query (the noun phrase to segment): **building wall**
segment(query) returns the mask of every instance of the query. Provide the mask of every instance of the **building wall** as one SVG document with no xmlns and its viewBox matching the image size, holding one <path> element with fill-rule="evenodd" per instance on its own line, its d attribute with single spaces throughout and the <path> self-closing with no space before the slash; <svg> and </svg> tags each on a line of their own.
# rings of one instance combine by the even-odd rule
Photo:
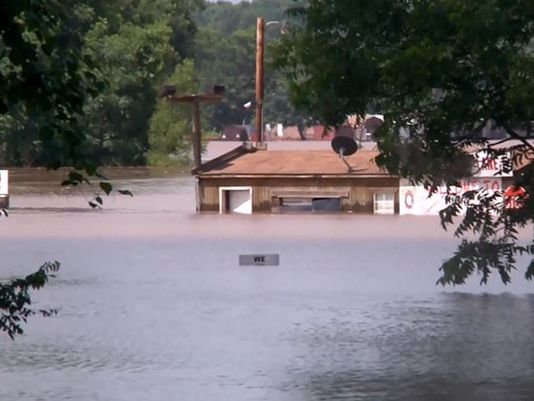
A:
<svg viewBox="0 0 534 401">
<path fill-rule="evenodd" d="M 398 199 L 399 179 L 390 177 L 366 178 L 361 177 L 349 178 L 299 178 L 295 177 L 281 178 L 219 178 L 199 177 L 198 182 L 199 206 L 201 212 L 219 212 L 219 187 L 234 186 L 251 186 L 253 190 L 253 212 L 270 212 L 277 197 L 281 197 L 300 194 L 325 195 L 340 196 L 342 201 L 342 210 L 360 213 L 373 213 L 373 193 L 378 192 L 395 193 L 395 209 L 398 213 Z"/>
</svg>

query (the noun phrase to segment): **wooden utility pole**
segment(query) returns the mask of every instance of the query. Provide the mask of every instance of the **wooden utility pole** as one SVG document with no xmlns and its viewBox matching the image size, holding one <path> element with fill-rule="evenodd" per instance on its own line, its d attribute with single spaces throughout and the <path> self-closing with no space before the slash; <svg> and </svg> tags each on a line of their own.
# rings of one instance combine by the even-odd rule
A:
<svg viewBox="0 0 534 401">
<path fill-rule="evenodd" d="M 171 95 L 166 97 L 166 99 L 171 102 L 182 103 L 188 103 L 192 104 L 194 116 L 193 121 L 193 136 L 192 140 L 193 144 L 193 152 L 195 168 L 199 168 L 202 163 L 201 156 L 201 149 L 202 145 L 201 136 L 201 129 L 200 106 L 202 102 L 209 102 L 214 103 L 219 101 L 222 99 L 222 95 L 213 94 L 192 94 L 194 95 L 178 96 Z"/>
<path fill-rule="evenodd" d="M 264 89 L 264 37 L 265 25 L 263 17 L 258 17 L 257 20 L 256 43 L 256 130 L 258 138 L 258 143 L 261 144 L 263 140 L 263 111 Z"/>
<path fill-rule="evenodd" d="M 193 148 L 195 168 L 199 168 L 202 163 L 201 158 L 201 147 L 202 149 L 201 140 L 201 131 L 200 108 L 200 101 L 196 99 L 192 103 L 194 115 L 193 128 Z"/>
</svg>

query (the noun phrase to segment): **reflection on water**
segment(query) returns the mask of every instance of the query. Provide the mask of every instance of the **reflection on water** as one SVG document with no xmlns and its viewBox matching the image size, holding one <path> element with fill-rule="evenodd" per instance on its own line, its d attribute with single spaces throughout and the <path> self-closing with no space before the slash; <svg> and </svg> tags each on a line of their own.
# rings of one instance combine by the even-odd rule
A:
<svg viewBox="0 0 534 401">
<path fill-rule="evenodd" d="M 406 400 L 480 400 L 531 399 L 534 389 L 534 385 L 530 379 L 534 373 L 534 347 L 532 343 L 534 300 L 533 296 L 526 297 L 449 294 L 423 307 L 418 307 L 416 302 L 387 308 L 378 314 L 380 321 L 371 336 L 362 336 L 359 329 L 351 327 L 337 331 L 333 339 L 325 335 L 315 335 L 321 339 L 328 338 L 327 342 L 317 341 L 327 349 L 328 357 L 322 366 L 311 374 L 305 373 L 310 389 L 309 399 L 316 400 L 349 399 L 373 400 L 377 399 Z M 334 353 L 331 344 L 336 344 Z M 313 344 L 314 351 L 319 347 Z"/>
<path fill-rule="evenodd" d="M 16 206 L 8 220 L 0 221 L 0 278 L 24 272 L 46 260 L 59 259 L 64 264 L 58 278 L 36 296 L 37 307 L 60 307 L 58 317 L 33 319 L 27 327 L 27 334 L 13 342 L 0 337 L 0 400 L 7 400 L 129 400 L 245 400 L 320 401 L 341 400 L 472 401 L 531 400 L 534 393 L 534 298 L 531 284 L 524 281 L 518 271 L 512 286 L 504 287 L 496 281 L 481 289 L 475 279 L 465 287 L 444 290 L 435 286 L 438 263 L 454 249 L 455 242 L 439 229 L 435 219 L 379 216 L 226 216 L 194 214 L 194 182 L 188 177 L 163 177 L 152 179 L 137 176 L 120 182 L 136 191 L 135 198 L 110 198 L 103 212 L 62 211 L 60 207 L 83 208 L 83 198 L 20 191 L 13 201 Z M 246 268 L 238 266 L 238 254 L 251 252 L 280 253 L 280 267 Z"/>
</svg>

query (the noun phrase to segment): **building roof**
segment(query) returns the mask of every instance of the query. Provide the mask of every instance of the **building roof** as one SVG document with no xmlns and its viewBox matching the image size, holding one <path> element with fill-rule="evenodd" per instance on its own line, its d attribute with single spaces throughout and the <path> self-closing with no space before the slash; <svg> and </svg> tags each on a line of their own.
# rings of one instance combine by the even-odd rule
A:
<svg viewBox="0 0 534 401">
<path fill-rule="evenodd" d="M 257 150 L 252 147 L 248 152 L 230 160 L 220 159 L 221 163 L 212 163 L 206 168 L 201 165 L 200 176 L 312 176 L 385 176 L 390 175 L 378 167 L 373 159 L 379 154 L 374 150 L 360 150 L 355 154 L 345 158 L 354 171 L 349 172 L 347 167 L 336 153 L 331 150 L 305 150 L 275 151 Z"/>
</svg>

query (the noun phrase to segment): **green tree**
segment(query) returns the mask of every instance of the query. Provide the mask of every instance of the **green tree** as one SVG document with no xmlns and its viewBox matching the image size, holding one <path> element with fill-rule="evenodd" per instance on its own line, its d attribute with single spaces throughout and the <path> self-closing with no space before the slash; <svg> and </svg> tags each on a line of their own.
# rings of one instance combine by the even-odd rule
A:
<svg viewBox="0 0 534 401">
<path fill-rule="evenodd" d="M 526 138 L 532 132 L 534 116 L 534 54 L 532 46 L 534 38 L 534 2 L 527 0 L 426 0 L 416 1 L 394 0 L 309 0 L 306 5 L 289 10 L 295 19 L 290 32 L 277 49 L 276 65 L 289 75 L 292 99 L 298 108 L 335 125 L 351 114 L 363 115 L 372 108 L 385 112 L 385 124 L 376 134 L 380 153 L 377 162 L 391 172 L 426 185 L 431 191 L 438 185 L 453 185 L 474 171 L 469 151 L 475 146 L 495 156 L 501 153 L 482 133 L 489 124 L 501 129 L 517 142 L 513 148 L 515 161 L 531 159 L 534 148 Z M 518 230 L 531 223 L 534 215 L 534 196 L 525 200 L 521 209 L 514 211 L 503 210 L 498 197 L 478 194 L 478 202 L 473 202 L 474 194 L 469 192 L 462 197 L 451 197 L 453 202 L 441 215 L 444 227 L 448 227 L 460 213 L 461 205 L 467 206 L 467 211 L 455 234 L 463 239 L 457 253 L 441 266 L 441 284 L 462 284 L 472 274 L 479 273 L 484 284 L 492 272 L 497 272 L 505 283 L 509 281 L 511 271 L 515 269 L 518 254 L 534 252 L 534 243 L 518 243 Z M 528 166 L 521 183 L 530 194 L 534 194 L 533 167 Z M 534 261 L 527 266 L 526 277 L 531 280 L 534 276 Z"/>
<path fill-rule="evenodd" d="M 209 3 L 197 16 L 198 32 L 195 38 L 195 60 L 200 90 L 210 90 L 213 84 L 219 83 L 226 85 L 226 92 L 223 101 L 210 109 L 211 112 L 207 113 L 210 126 L 218 130 L 229 124 L 253 123 L 255 111 L 243 108 L 244 104 L 255 99 L 255 71 L 256 21 L 258 16 L 264 17 L 265 21 L 285 21 L 285 9 L 291 4 L 291 0 L 258 0 L 258 1 L 233 4 L 226 2 Z M 266 28 L 265 77 L 265 92 L 264 121 L 292 125 L 307 123 L 307 119 L 293 108 L 289 100 L 287 81 L 285 77 L 271 68 L 272 53 L 269 45 L 275 42 L 280 36 L 281 25 L 275 25 Z"/>
<path fill-rule="evenodd" d="M 150 120 L 150 125 L 148 137 L 150 148 L 148 155 L 148 161 L 150 165 L 168 165 L 172 164 L 185 165 L 189 165 L 191 150 L 192 114 L 191 105 L 187 104 L 175 104 L 171 103 L 165 99 L 161 99 L 158 103 L 155 111 Z M 165 83 L 176 85 L 177 93 L 183 94 L 194 93 L 196 85 L 194 78 L 194 63 L 190 60 L 185 60 L 180 64 L 178 64 L 174 72 Z"/>
<path fill-rule="evenodd" d="M 87 46 L 99 60 L 109 82 L 107 89 L 86 105 L 86 120 L 92 134 L 93 149 L 99 160 L 104 164 L 144 164 L 149 147 L 148 138 L 149 120 L 155 110 L 157 85 L 173 71 L 174 67 L 182 58 L 192 52 L 192 42 L 196 27 L 192 19 L 192 12 L 203 5 L 201 0 L 136 0 L 121 0 L 101 7 L 95 7 L 100 10 L 87 35 Z"/>
<path fill-rule="evenodd" d="M 99 0 L 68 0 L 62 4 L 70 11 L 63 11 L 61 3 L 54 1 L 41 7 L 41 2 L 3 5 L 3 18 L 31 6 L 37 11 L 22 13 L 16 18 L 5 23 L 4 49 L 0 56 L 4 61 L 14 57 L 23 58 L 27 55 L 28 65 L 24 64 L 31 79 L 22 80 L 8 62 L 0 63 L 3 96 L 8 96 L 14 91 L 24 91 L 30 102 L 6 103 L 0 119 L 0 165 L 50 165 L 66 164 L 67 160 L 49 160 L 57 155 L 63 155 L 63 139 L 48 133 L 46 138 L 42 131 L 54 117 L 49 113 L 59 113 L 61 108 L 53 107 L 54 97 L 49 98 L 46 113 L 34 109 L 31 99 L 42 95 L 38 85 L 47 85 L 47 79 L 63 78 L 64 84 L 74 85 L 70 90 L 85 93 L 83 85 L 91 86 L 90 80 L 108 83 L 100 86 L 83 98 L 84 106 L 72 115 L 76 127 L 78 142 L 68 146 L 97 164 L 144 164 L 148 145 L 148 124 L 156 104 L 156 88 L 162 78 L 170 74 L 179 60 L 192 53 L 193 36 L 196 31 L 192 13 L 203 6 L 204 0 L 121 0 L 111 2 Z M 44 48 L 39 40 L 44 33 L 60 35 L 62 42 L 57 49 L 51 38 Z M 17 40 L 14 33 L 21 36 L 26 47 L 15 48 L 11 45 Z M 65 67 L 66 62 L 79 54 L 79 65 Z M 86 63 L 91 60 L 98 60 L 98 69 Z M 67 72 L 64 77 L 55 77 L 63 71 Z M 72 160 L 80 160 L 81 155 L 76 155 Z"/>
<path fill-rule="evenodd" d="M 107 22 L 104 20 L 96 23 L 87 35 L 87 43 L 95 58 L 98 58 L 109 84 L 105 90 L 86 104 L 86 121 L 91 133 L 93 151 L 102 164 L 143 164 L 148 146 L 147 134 L 149 118 L 154 111 L 156 99 L 156 83 L 169 73 L 178 58 L 169 42 L 161 39 L 170 37 L 171 29 L 165 21 L 159 21 L 145 25 L 135 25 L 131 23 L 123 23 L 116 33 L 112 32 Z"/>
<path fill-rule="evenodd" d="M 103 86 L 93 59 L 83 51 L 84 44 L 77 14 L 70 11 L 78 6 L 77 0 L 57 1 L 37 1 L 30 3 L 26 1 L 4 2 L 0 5 L 0 98 L 0 110 L 3 125 L 16 126 L 15 135 L 19 133 L 19 128 L 27 121 L 33 121 L 35 135 L 29 139 L 35 148 L 41 150 L 41 164 L 53 168 L 62 165 L 79 166 L 93 164 L 83 145 L 86 143 L 87 131 L 80 123 L 86 98 L 99 92 Z M 8 149 L 1 147 L 3 157 Z M 5 140 L 3 132 L 0 137 Z"/>
<path fill-rule="evenodd" d="M 79 28 L 80 19 L 71 11 L 79 5 L 74 1 L 33 1 L 1 2 L 0 7 L 0 95 L 0 123 L 16 125 L 17 121 L 33 121 L 35 135 L 32 139 L 33 147 L 42 149 L 42 163 L 52 169 L 66 165 L 81 169 L 90 175 L 96 174 L 96 165 L 86 152 L 87 132 L 81 122 L 86 99 L 97 94 L 103 86 L 92 58 L 83 52 L 83 36 Z M 0 284 L 0 330 L 12 337 L 22 332 L 21 324 L 35 312 L 29 308 L 31 301 L 28 290 L 40 288 L 46 283 L 48 276 L 59 268 L 58 263 L 49 263 L 42 266 L 37 272 L 22 279 L 17 279 Z M 51 311 L 40 311 L 45 314 Z"/>
<path fill-rule="evenodd" d="M 60 266 L 59 262 L 44 263 L 35 273 L 30 274 L 23 278 L 19 278 L 11 280 L 5 283 L 0 282 L 0 332 L 5 332 L 12 340 L 17 335 L 22 334 L 23 330 L 22 325 L 27 322 L 28 318 L 36 314 L 40 314 L 44 316 L 49 316 L 55 314 L 57 310 L 49 309 L 45 309 L 35 310 L 30 307 L 31 303 L 31 299 L 29 291 L 32 289 L 36 290 L 42 288 L 54 274 L 58 271 Z"/>
<path fill-rule="evenodd" d="M 246 30 L 237 30 L 227 37 L 221 38 L 220 33 L 204 29 L 200 29 L 195 40 L 195 60 L 197 72 L 197 77 L 201 90 L 208 91 L 216 84 L 225 84 L 226 90 L 223 101 L 212 107 L 208 119 L 211 127 L 219 130 L 226 124 L 239 124 L 243 121 L 250 121 L 251 113 L 242 106 L 255 98 L 255 28 Z"/>
<path fill-rule="evenodd" d="M 239 30 L 246 30 L 256 26 L 256 20 L 259 16 L 264 17 L 266 21 L 273 20 L 282 20 L 286 18 L 285 13 L 286 9 L 292 4 L 292 0 L 256 0 L 252 2 L 245 1 L 235 4 L 225 1 L 220 1 L 206 4 L 202 11 L 197 14 L 196 19 L 198 26 L 204 28 L 219 32 L 221 36 L 226 37 Z"/>
</svg>

